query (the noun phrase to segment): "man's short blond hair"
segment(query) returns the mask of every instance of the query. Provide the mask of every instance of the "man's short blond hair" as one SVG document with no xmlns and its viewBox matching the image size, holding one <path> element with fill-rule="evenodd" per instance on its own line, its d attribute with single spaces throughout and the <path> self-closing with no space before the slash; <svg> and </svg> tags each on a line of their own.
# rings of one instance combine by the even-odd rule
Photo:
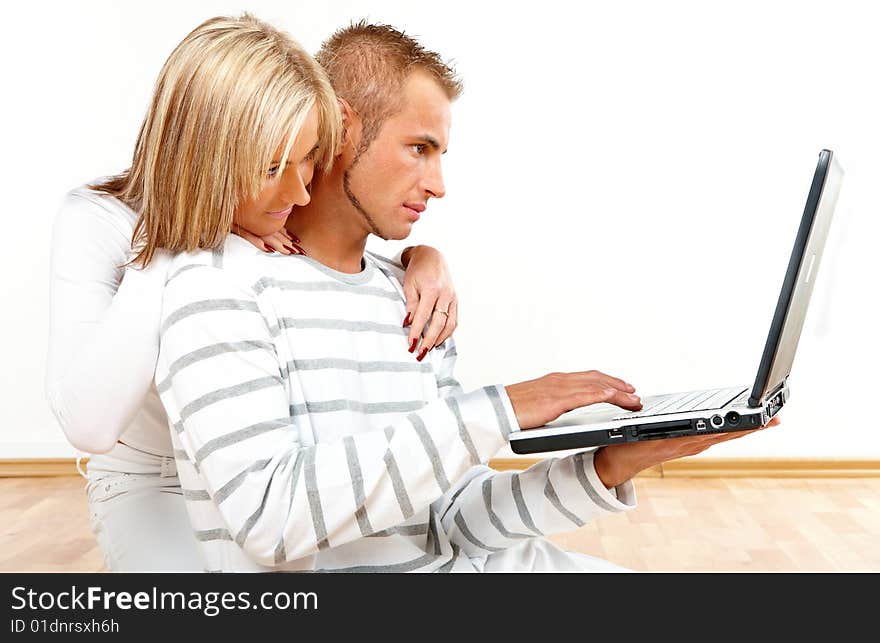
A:
<svg viewBox="0 0 880 643">
<path fill-rule="evenodd" d="M 266 173 L 280 144 L 286 143 L 280 163 L 282 168 L 312 107 L 318 111 L 319 163 L 326 169 L 332 161 L 341 124 L 337 101 L 324 71 L 304 49 L 286 33 L 246 13 L 239 17 L 218 17 L 207 20 L 186 36 L 167 59 L 156 83 L 152 99 L 138 137 L 130 169 L 93 188 L 112 194 L 139 213 L 133 243 L 137 254 L 132 263 L 148 264 L 158 247 L 175 252 L 219 247 L 232 229 L 234 211 L 244 199 L 257 197 L 266 179 Z"/>
<path fill-rule="evenodd" d="M 315 57 L 327 73 L 337 96 L 344 99 L 358 114 L 363 124 L 361 150 L 366 149 L 375 137 L 385 120 L 402 109 L 402 89 L 410 73 L 420 70 L 430 75 L 446 93 L 449 100 L 455 100 L 461 94 L 463 86 L 453 67 L 442 60 L 439 54 L 426 49 L 410 36 L 390 26 L 382 24 L 371 24 L 361 20 L 337 31 L 324 44 Z"/>
</svg>

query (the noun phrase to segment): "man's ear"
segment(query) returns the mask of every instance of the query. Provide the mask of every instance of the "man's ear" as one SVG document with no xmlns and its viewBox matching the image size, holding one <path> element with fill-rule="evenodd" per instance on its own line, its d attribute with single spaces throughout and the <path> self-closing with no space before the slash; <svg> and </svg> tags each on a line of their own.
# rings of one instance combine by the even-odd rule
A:
<svg viewBox="0 0 880 643">
<path fill-rule="evenodd" d="M 346 145 L 350 143 L 356 145 L 360 137 L 361 125 L 360 119 L 356 112 L 345 99 L 337 97 L 338 104 L 342 118 L 342 131 L 334 155 L 337 156 L 341 155 Z"/>
</svg>

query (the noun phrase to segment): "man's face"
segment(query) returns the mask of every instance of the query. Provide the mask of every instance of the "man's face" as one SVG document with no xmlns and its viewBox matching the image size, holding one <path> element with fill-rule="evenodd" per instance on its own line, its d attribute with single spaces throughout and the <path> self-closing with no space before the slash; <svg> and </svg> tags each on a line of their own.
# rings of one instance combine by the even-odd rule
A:
<svg viewBox="0 0 880 643">
<path fill-rule="evenodd" d="M 441 198 L 445 193 L 441 168 L 441 155 L 447 150 L 450 125 L 450 102 L 441 86 L 424 72 L 414 71 L 404 85 L 404 107 L 400 112 L 386 120 L 368 149 L 355 158 L 345 173 L 345 191 L 350 201 L 359 212 L 370 232 L 384 239 L 403 239 L 409 235 L 413 225 L 419 218 L 430 198 Z"/>
</svg>

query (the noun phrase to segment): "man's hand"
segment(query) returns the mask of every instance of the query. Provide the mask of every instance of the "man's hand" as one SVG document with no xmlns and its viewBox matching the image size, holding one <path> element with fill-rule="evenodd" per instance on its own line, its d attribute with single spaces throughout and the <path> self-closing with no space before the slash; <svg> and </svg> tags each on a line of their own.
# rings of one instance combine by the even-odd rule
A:
<svg viewBox="0 0 880 643">
<path fill-rule="evenodd" d="M 632 478 L 639 472 L 652 466 L 683 457 L 696 455 L 716 444 L 748 435 L 763 429 L 753 429 L 733 432 L 651 440 L 606 446 L 597 450 L 594 456 L 594 465 L 599 478 L 608 489 L 613 488 Z M 764 428 L 778 425 L 781 421 L 774 417 Z"/>
<path fill-rule="evenodd" d="M 562 414 L 576 408 L 603 402 L 614 404 L 628 410 L 638 410 L 642 408 L 640 398 L 634 394 L 635 388 L 621 379 L 593 370 L 594 371 L 571 373 L 552 373 L 537 379 L 515 384 L 505 387 L 520 427 L 524 429 L 539 427 L 557 418 Z"/>
<path fill-rule="evenodd" d="M 406 271 L 403 284 L 403 289 L 406 300 L 406 315 L 402 326 L 410 326 L 407 342 L 410 352 L 415 352 L 418 344 L 419 337 L 423 335 L 421 345 L 417 353 L 419 362 L 429 350 L 442 343 L 453 333 L 458 323 L 457 299 L 447 264 L 439 251 L 429 246 L 417 246 L 404 250 L 402 260 Z"/>
</svg>

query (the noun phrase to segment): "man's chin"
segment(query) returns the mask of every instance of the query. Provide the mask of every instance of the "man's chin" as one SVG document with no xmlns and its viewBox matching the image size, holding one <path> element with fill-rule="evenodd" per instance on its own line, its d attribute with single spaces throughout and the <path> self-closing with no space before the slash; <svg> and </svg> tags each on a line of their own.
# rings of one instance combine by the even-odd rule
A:
<svg viewBox="0 0 880 643">
<path fill-rule="evenodd" d="M 412 224 L 408 223 L 402 226 L 391 228 L 385 228 L 379 236 L 385 240 L 403 240 L 410 236 L 412 229 Z"/>
</svg>

